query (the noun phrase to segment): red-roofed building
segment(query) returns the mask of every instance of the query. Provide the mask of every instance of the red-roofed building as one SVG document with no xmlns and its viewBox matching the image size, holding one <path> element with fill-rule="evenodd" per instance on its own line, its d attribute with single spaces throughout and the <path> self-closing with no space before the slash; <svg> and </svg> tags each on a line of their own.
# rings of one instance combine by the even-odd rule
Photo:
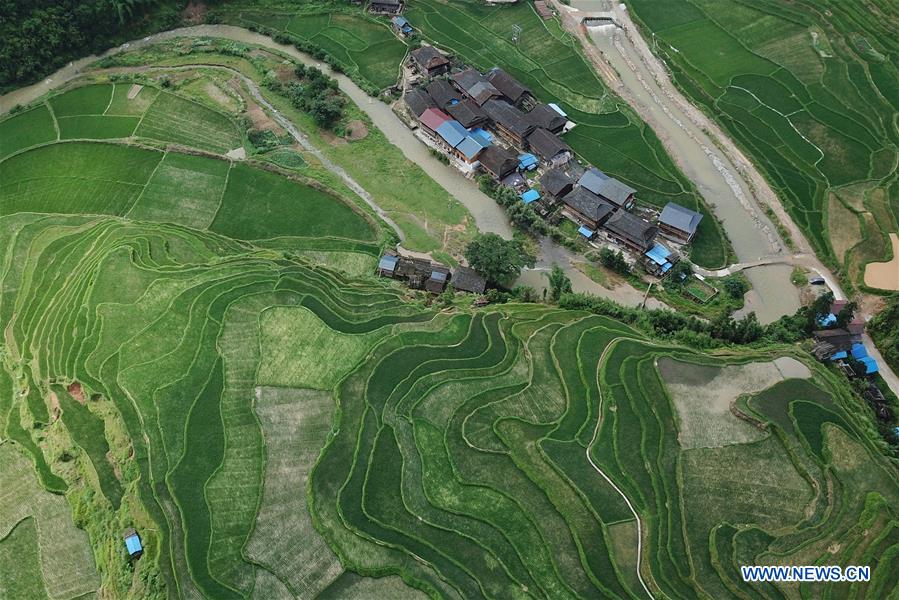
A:
<svg viewBox="0 0 899 600">
<path fill-rule="evenodd" d="M 830 309 L 830 313 L 835 316 L 838 316 L 841 311 L 849 302 L 846 300 L 835 300 L 831 305 Z"/>
<path fill-rule="evenodd" d="M 437 135 L 436 130 L 445 122 L 453 119 L 443 111 L 433 107 L 425 110 L 419 117 L 420 124 L 427 132 L 434 136 Z"/>
</svg>

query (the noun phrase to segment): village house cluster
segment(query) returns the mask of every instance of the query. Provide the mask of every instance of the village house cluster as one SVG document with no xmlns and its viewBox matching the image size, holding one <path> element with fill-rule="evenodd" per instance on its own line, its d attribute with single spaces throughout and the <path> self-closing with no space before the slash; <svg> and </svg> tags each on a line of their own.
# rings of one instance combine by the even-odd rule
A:
<svg viewBox="0 0 899 600">
<path fill-rule="evenodd" d="M 486 173 L 497 183 L 517 191 L 522 202 L 532 207 L 542 217 L 552 219 L 562 216 L 574 222 L 580 235 L 598 247 L 604 243 L 612 243 L 624 249 L 651 274 L 663 277 L 680 258 L 679 247 L 692 241 L 703 217 L 700 213 L 670 202 L 657 217 L 650 210 L 656 225 L 635 212 L 635 189 L 594 167 L 581 165 L 562 136 L 576 126 L 558 104 L 540 102 L 527 87 L 501 68 L 495 67 L 483 73 L 465 65 L 455 64 L 434 46 L 423 45 L 412 52 L 403 100 L 412 123 L 423 142 L 447 157 L 451 164 L 470 177 Z M 667 246 L 658 240 L 659 235 L 668 238 Z M 411 27 L 403 18 L 402 26 Z"/>
<path fill-rule="evenodd" d="M 378 266 L 378 272 L 380 276 L 404 281 L 411 288 L 424 290 L 431 293 L 438 294 L 444 292 L 450 284 L 453 290 L 478 294 L 483 294 L 486 288 L 486 280 L 474 270 L 468 267 L 461 266 L 451 271 L 448 267 L 423 258 L 409 257 L 400 255 L 393 251 L 389 251 L 381 257 Z"/>
</svg>

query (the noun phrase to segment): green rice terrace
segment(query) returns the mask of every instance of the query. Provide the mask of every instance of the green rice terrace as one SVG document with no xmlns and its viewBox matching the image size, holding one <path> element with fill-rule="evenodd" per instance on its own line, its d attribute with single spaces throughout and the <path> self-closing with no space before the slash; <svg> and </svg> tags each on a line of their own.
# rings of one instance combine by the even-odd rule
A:
<svg viewBox="0 0 899 600">
<path fill-rule="evenodd" d="M 865 266 L 872 262 L 889 261 L 892 256 L 888 235 L 899 231 L 899 188 L 896 171 L 899 136 L 894 117 L 899 108 L 899 73 L 896 68 L 898 14 L 894 3 L 873 0 L 860 2 L 811 1 L 671 0 L 663 3 L 644 0 L 627 2 L 633 15 L 656 41 L 655 50 L 666 60 L 676 82 L 689 98 L 722 124 L 762 170 L 822 260 L 841 268 L 847 282 L 875 289 L 896 289 L 891 280 L 865 276 Z"/>
<path fill-rule="evenodd" d="M 545 304 L 508 302 L 474 309 L 472 296 L 460 294 L 445 304 L 375 274 L 378 255 L 397 241 L 392 230 L 313 154 L 291 142 L 265 145 L 285 136 L 233 78 L 267 71 L 275 57 L 244 48 L 195 56 L 189 43 L 177 40 L 102 64 L 119 73 L 95 72 L 0 121 L 0 599 L 601 598 L 888 598 L 899 594 L 899 478 L 866 406 L 844 377 L 797 346 L 729 347 L 706 353 L 665 341 L 605 316 Z M 560 79 L 551 90 L 582 121 L 572 142 L 612 160 L 664 200 L 695 198 L 649 131 L 624 110 L 578 89 L 583 61 L 547 69 Z M 403 157 L 372 127 L 365 139 L 329 138 L 283 100 L 271 101 L 324 149 L 322 153 L 368 186 L 379 203 L 396 191 L 389 214 L 405 213 L 410 224 L 423 214 L 464 233 L 465 223 L 421 171 L 400 174 Z M 739 570 L 742 565 L 858 565 L 870 567 L 870 582 L 747 584 Z M 429 35 L 469 36 L 475 25 L 440 18 L 431 0 L 413 6 Z M 506 60 L 523 79 L 549 61 L 486 46 L 469 54 Z M 489 28 L 493 10 L 462 4 L 452 10 Z M 423 227 L 417 241 L 428 250 L 445 250 L 446 234 Z M 359 165 L 359 147 L 381 151 L 377 165 Z M 548 24 L 546 43 L 567 47 L 568 40 Z M 345 28 L 330 20 L 320 33 L 336 39 Z M 141 551 L 125 545 L 134 529 Z M 416 193 L 421 204 L 403 206 Z"/>
</svg>

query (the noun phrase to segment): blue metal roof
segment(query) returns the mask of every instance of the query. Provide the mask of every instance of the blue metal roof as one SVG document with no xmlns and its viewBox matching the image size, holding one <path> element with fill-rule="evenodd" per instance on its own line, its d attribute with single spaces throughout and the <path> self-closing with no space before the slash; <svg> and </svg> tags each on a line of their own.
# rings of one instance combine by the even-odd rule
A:
<svg viewBox="0 0 899 600">
<path fill-rule="evenodd" d="M 388 255 L 381 258 L 378 266 L 379 270 L 385 270 L 390 271 L 394 270 L 398 262 L 398 257 Z"/>
<path fill-rule="evenodd" d="M 409 25 L 408 21 L 403 17 L 401 16 L 396 16 L 392 18 L 392 20 L 393 24 L 399 27 L 403 27 Z"/>
<path fill-rule="evenodd" d="M 456 148 L 469 160 L 473 159 L 481 151 L 490 145 L 490 143 L 485 141 L 479 136 L 468 135 Z"/>
<path fill-rule="evenodd" d="M 662 272 L 663 273 L 667 273 L 673 266 L 673 264 L 669 262 L 665 262 L 662 266 L 661 270 Z"/>
<path fill-rule="evenodd" d="M 818 319 L 818 324 L 821 326 L 827 326 L 837 322 L 837 318 L 834 314 L 828 314 L 827 315 Z"/>
<path fill-rule="evenodd" d="M 134 534 L 125 539 L 126 548 L 131 556 L 137 553 L 142 552 L 142 547 L 139 536 L 136 534 Z"/>
<path fill-rule="evenodd" d="M 526 205 L 537 200 L 541 197 L 539 191 L 532 189 L 530 189 L 520 195 L 521 198 Z"/>
<path fill-rule="evenodd" d="M 595 235 L 595 231 L 592 230 L 584 226 L 580 226 L 578 230 L 578 233 L 584 236 L 584 237 L 591 238 Z"/>
<path fill-rule="evenodd" d="M 645 255 L 658 265 L 662 266 L 666 264 L 671 254 L 669 250 L 660 244 L 656 243 L 650 250 L 645 253 Z"/>
<path fill-rule="evenodd" d="M 447 281 L 447 274 L 439 271 L 432 271 L 430 278 L 435 281 Z"/>
<path fill-rule="evenodd" d="M 448 120 L 441 124 L 436 131 L 440 137 L 444 139 L 452 148 L 456 148 L 468 135 L 468 131 L 457 120 Z"/>
<path fill-rule="evenodd" d="M 854 358 L 860 360 L 868 356 L 867 350 L 862 343 L 854 343 L 851 348 L 851 353 Z"/>
<path fill-rule="evenodd" d="M 472 130 L 469 136 L 484 147 L 488 147 L 492 143 L 492 138 L 487 132 L 482 129 L 476 129 Z"/>
<path fill-rule="evenodd" d="M 848 357 L 848 353 L 845 351 L 841 351 L 834 354 L 830 357 L 831 360 L 835 360 L 844 359 Z"/>
<path fill-rule="evenodd" d="M 532 154 L 528 153 L 523 154 L 519 155 L 519 169 L 525 169 L 530 170 L 536 167 L 538 163 L 538 159 Z"/>
<path fill-rule="evenodd" d="M 861 357 L 860 362 L 864 364 L 866 368 L 866 374 L 871 374 L 879 372 L 879 367 L 875 359 L 868 356 L 866 356 L 862 358 Z"/>
<path fill-rule="evenodd" d="M 472 130 L 472 135 L 478 135 L 482 137 L 488 141 L 488 142 L 492 142 L 493 138 L 493 135 L 484 129 L 479 127 Z"/>
</svg>

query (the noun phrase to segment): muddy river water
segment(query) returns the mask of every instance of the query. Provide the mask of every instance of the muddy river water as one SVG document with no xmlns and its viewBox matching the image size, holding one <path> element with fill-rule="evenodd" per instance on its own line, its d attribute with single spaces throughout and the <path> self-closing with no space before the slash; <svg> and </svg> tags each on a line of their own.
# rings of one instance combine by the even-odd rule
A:
<svg viewBox="0 0 899 600">
<path fill-rule="evenodd" d="M 630 39 L 615 24 L 587 27 L 588 36 L 620 77 L 621 87 L 617 91 L 628 98 L 645 121 L 649 123 L 686 175 L 696 186 L 723 225 L 740 263 L 783 252 L 783 247 L 775 229 L 756 203 L 752 190 L 729 159 L 669 95 L 676 92 L 662 90 Z M 784 265 L 771 265 L 744 270 L 754 289 L 746 297 L 747 305 L 743 312 L 755 311 L 761 322 L 766 323 L 795 311 L 799 305 L 798 291 L 790 282 L 791 267 Z M 616 7 L 614 15 L 619 22 L 624 20 L 621 7 Z M 588 2 L 597 0 L 584 0 L 583 4 L 592 7 Z"/>
</svg>

